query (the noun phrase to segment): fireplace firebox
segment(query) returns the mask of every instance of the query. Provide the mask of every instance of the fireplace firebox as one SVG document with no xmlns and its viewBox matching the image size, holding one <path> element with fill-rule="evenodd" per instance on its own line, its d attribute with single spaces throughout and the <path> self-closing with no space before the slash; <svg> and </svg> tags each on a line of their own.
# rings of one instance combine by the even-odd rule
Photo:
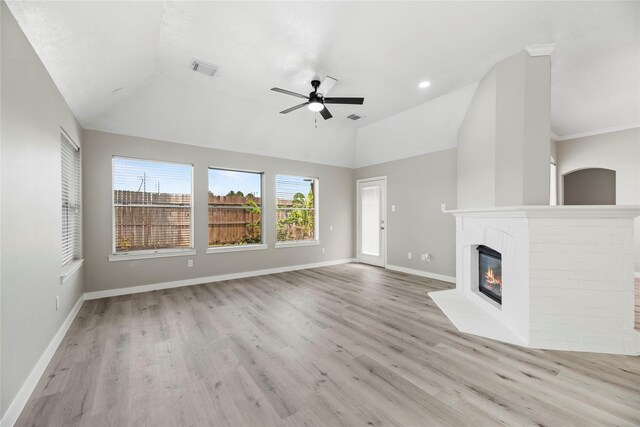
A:
<svg viewBox="0 0 640 427">
<path fill-rule="evenodd" d="M 478 254 L 479 280 L 479 291 L 486 296 L 500 304 L 502 303 L 502 262 L 500 253 L 484 245 L 477 246 Z"/>
</svg>

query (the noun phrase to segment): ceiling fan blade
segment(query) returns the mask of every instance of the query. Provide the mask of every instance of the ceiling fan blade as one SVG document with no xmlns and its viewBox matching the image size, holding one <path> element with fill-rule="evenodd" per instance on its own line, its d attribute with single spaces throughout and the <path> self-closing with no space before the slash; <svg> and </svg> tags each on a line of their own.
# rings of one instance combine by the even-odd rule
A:
<svg viewBox="0 0 640 427">
<path fill-rule="evenodd" d="M 320 113 L 325 120 L 327 120 L 333 117 L 332 115 L 325 106 L 320 112 Z"/>
<path fill-rule="evenodd" d="M 322 94 L 324 97 L 330 91 L 337 82 L 337 80 L 329 76 L 326 76 L 324 80 L 322 82 L 318 89 L 318 93 Z"/>
<path fill-rule="evenodd" d="M 286 114 L 293 111 L 308 105 L 308 102 L 307 102 L 291 107 L 280 112 L 280 114 Z"/>
<path fill-rule="evenodd" d="M 364 101 L 364 98 L 346 97 L 331 97 L 329 98 L 324 98 L 324 103 L 333 104 L 351 104 L 362 105 Z"/>
<path fill-rule="evenodd" d="M 304 95 L 290 91 L 283 89 L 274 87 L 270 90 L 294 96 L 301 98 L 308 99 L 308 97 Z"/>
</svg>

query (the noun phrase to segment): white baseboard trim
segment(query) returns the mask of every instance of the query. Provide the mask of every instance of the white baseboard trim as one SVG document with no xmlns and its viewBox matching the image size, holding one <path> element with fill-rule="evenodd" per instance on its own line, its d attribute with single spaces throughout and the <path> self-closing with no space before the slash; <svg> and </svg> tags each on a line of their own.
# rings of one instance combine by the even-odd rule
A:
<svg viewBox="0 0 640 427">
<path fill-rule="evenodd" d="M 85 298 L 83 293 L 80 297 L 54 336 L 27 378 L 13 401 L 0 421 L 0 427 L 13 427 L 19 416 L 24 408 L 41 377 L 79 311 Z"/>
<path fill-rule="evenodd" d="M 306 269 L 330 266 L 354 262 L 356 262 L 355 258 L 344 259 L 281 267 L 243 272 L 196 278 L 166 282 L 100 291 L 89 292 L 85 293 L 85 299 L 89 300 L 131 294 L 174 288 L 235 279 L 245 278 L 292 271 Z"/>
<path fill-rule="evenodd" d="M 428 278 L 447 282 L 456 284 L 456 278 L 451 276 L 444 275 L 422 271 L 420 270 L 412 269 L 399 266 L 391 265 L 387 265 L 386 268 L 390 270 L 401 272 L 414 275 Z"/>
</svg>

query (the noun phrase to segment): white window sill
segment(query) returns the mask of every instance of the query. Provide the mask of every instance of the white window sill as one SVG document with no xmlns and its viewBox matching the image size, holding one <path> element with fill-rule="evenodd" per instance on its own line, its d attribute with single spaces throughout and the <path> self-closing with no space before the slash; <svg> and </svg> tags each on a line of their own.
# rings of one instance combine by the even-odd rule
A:
<svg viewBox="0 0 640 427">
<path fill-rule="evenodd" d="M 169 250 L 147 251 L 139 251 L 122 253 L 109 255 L 109 261 L 111 262 L 135 260 L 159 258 L 170 257 L 183 256 L 196 255 L 196 249 L 186 249 L 184 250 Z"/>
<path fill-rule="evenodd" d="M 321 244 L 322 243 L 318 240 L 315 240 L 311 241 L 300 241 L 282 242 L 278 242 L 274 245 L 276 249 L 281 248 L 300 247 L 307 246 L 317 246 Z"/>
<path fill-rule="evenodd" d="M 236 245 L 213 247 L 209 247 L 207 250 L 207 254 L 223 253 L 230 252 L 237 252 L 257 250 L 261 250 L 268 249 L 268 244 L 247 244 L 245 245 Z"/>
<path fill-rule="evenodd" d="M 61 272 L 60 279 L 60 283 L 62 284 L 82 266 L 84 259 L 78 259 L 80 260 L 75 260 L 63 268 Z"/>
</svg>

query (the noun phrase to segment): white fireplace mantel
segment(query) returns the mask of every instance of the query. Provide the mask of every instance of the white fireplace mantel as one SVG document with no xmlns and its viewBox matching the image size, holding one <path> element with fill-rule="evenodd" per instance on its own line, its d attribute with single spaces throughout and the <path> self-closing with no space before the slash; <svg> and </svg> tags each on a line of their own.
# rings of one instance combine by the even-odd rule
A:
<svg viewBox="0 0 640 427">
<path fill-rule="evenodd" d="M 434 292 L 429 294 L 459 330 L 486 337 L 533 348 L 538 348 L 630 354 L 640 354 L 640 332 L 634 331 L 634 265 L 633 218 L 640 215 L 640 206 L 522 206 L 444 211 L 456 215 L 456 289 Z M 502 253 L 502 306 L 478 292 L 478 271 L 476 247 L 483 244 Z"/>
</svg>

